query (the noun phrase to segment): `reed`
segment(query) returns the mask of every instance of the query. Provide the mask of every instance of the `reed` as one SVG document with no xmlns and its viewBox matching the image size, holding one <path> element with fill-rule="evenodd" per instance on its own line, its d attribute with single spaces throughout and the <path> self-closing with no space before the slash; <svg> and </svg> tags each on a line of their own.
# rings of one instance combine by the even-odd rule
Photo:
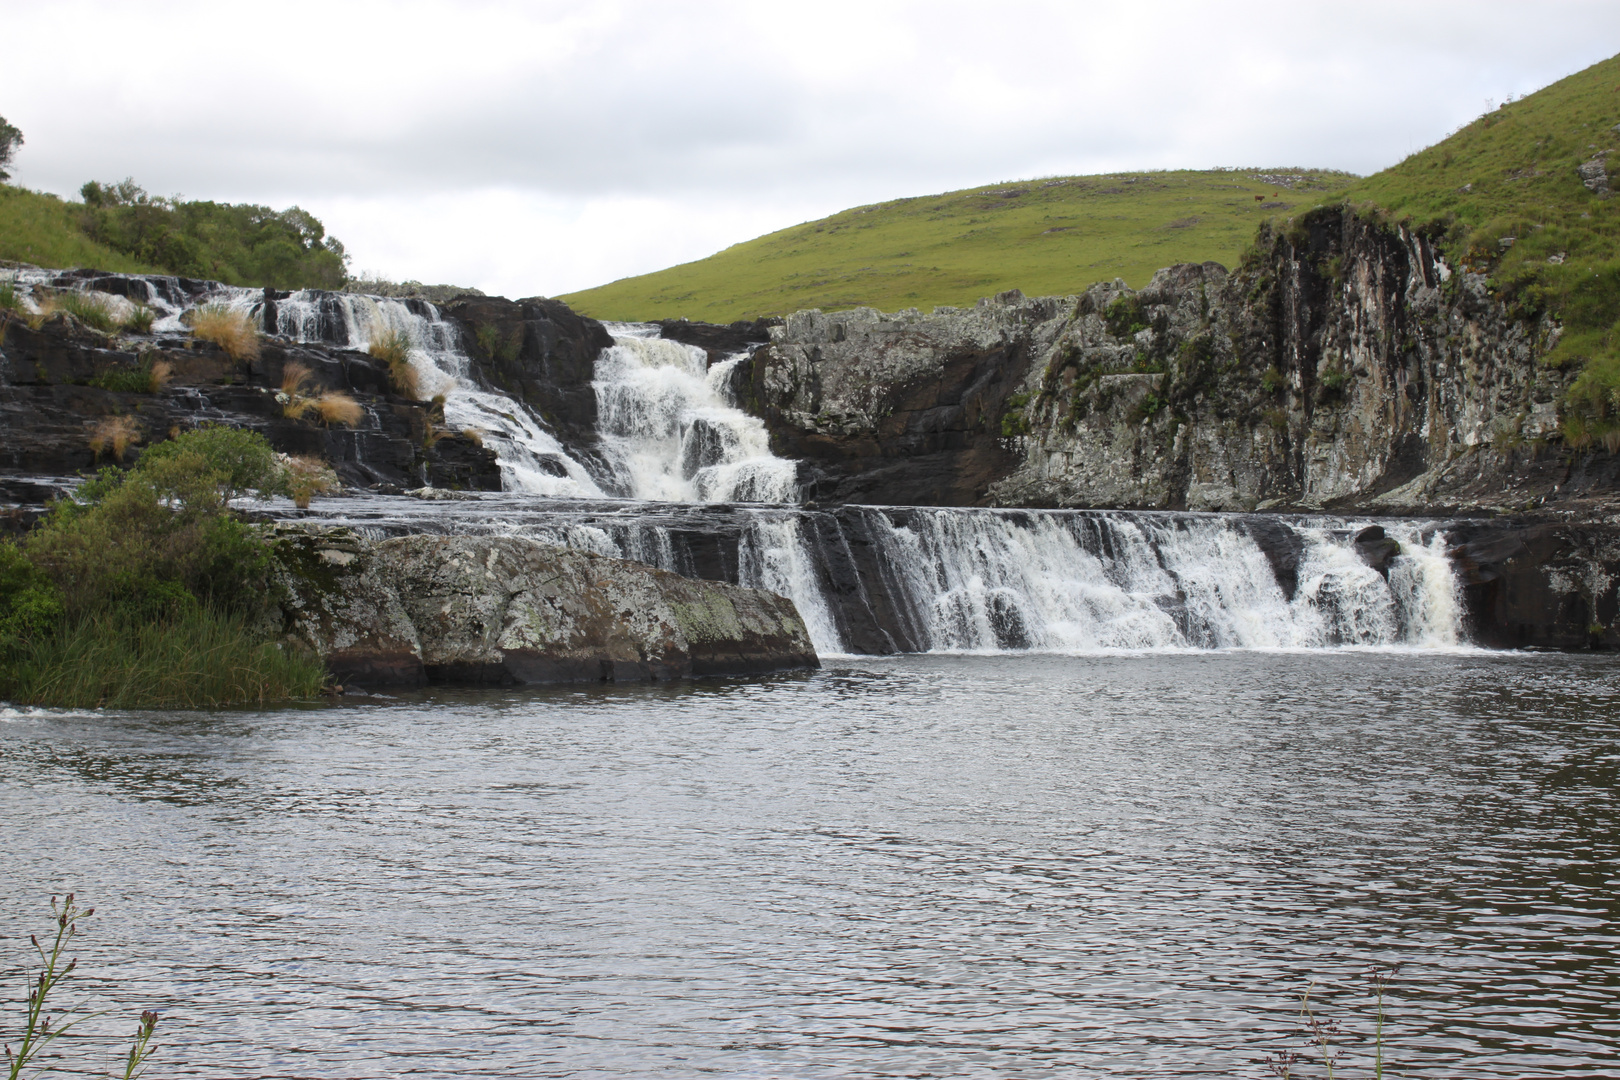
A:
<svg viewBox="0 0 1620 1080">
<path fill-rule="evenodd" d="M 11 645 L 11 659 L 0 668 L 0 698 L 21 704 L 65 708 L 211 708 L 315 697 L 321 690 L 326 677 L 319 659 L 266 640 L 249 627 L 244 616 L 221 612 L 205 605 L 180 604 L 160 619 L 142 618 L 119 612 L 103 612 L 66 623 L 51 633 L 27 637 Z"/>
<path fill-rule="evenodd" d="M 194 336 L 218 345 L 232 359 L 240 361 L 257 359 L 259 352 L 259 334 L 247 314 L 221 303 L 210 303 L 189 310 L 181 317 L 191 328 Z"/>
</svg>

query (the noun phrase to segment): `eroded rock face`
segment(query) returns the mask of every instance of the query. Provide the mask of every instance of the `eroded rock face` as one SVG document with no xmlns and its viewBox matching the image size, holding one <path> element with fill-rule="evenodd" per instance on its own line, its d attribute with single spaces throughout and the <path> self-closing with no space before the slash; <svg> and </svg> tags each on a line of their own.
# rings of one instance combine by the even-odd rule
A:
<svg viewBox="0 0 1620 1080">
<path fill-rule="evenodd" d="M 275 541 L 285 629 L 288 636 L 321 654 L 338 680 L 367 686 L 436 683 L 517 684 L 577 681 L 637 681 L 721 674 L 746 674 L 819 666 L 807 632 L 791 601 L 767 592 L 689 579 L 630 562 L 512 537 L 408 536 L 372 543 L 345 528 L 286 526 L 277 530 Z"/>
<path fill-rule="evenodd" d="M 890 315 L 866 308 L 832 314 L 797 312 L 770 330 L 771 342 L 754 353 L 742 398 L 771 428 L 774 453 L 807 461 L 802 481 L 810 498 L 829 501 L 926 505 L 974 505 L 986 502 L 990 485 L 1017 464 L 1017 450 L 1001 437 L 1000 423 L 1007 399 L 1023 380 L 1032 358 L 1046 349 L 1062 328 L 1059 315 L 1065 301 L 1048 298 L 1029 301 L 1014 291 L 970 309 L 941 308 L 926 316 L 914 309 Z"/>
<path fill-rule="evenodd" d="M 1012 292 L 966 309 L 884 314 L 869 310 L 790 315 L 751 360 L 743 400 L 771 428 L 775 452 L 804 459 L 813 499 L 921 504 L 1217 510 L 1326 510 L 1426 514 L 1525 510 L 1553 500 L 1612 500 L 1619 489 L 1614 455 L 1562 446 L 1557 409 L 1572 374 L 1540 365 L 1561 330 L 1550 318 L 1522 316 L 1489 290 L 1486 276 L 1446 264 L 1428 236 L 1329 207 L 1303 216 L 1285 233 L 1262 233 L 1255 254 L 1235 273 L 1213 263 L 1167 267 L 1138 292 L 1117 281 L 1076 296 L 1030 300 Z"/>
<path fill-rule="evenodd" d="M 493 452 L 462 436 L 427 440 L 433 406 L 393 395 L 386 374 L 369 355 L 350 349 L 264 338 L 257 359 L 238 362 L 212 343 L 188 337 L 106 335 L 89 330 L 61 312 L 36 329 L 7 312 L 0 312 L 0 472 L 66 477 L 110 461 L 98 461 L 89 441 L 96 425 L 112 416 L 132 416 L 142 435 L 125 459 L 135 460 L 143 448 L 197 424 L 217 422 L 261 432 L 279 452 L 321 457 L 350 485 L 437 486 L 499 491 L 500 471 Z M 351 396 L 362 408 L 357 425 L 323 424 L 314 416 L 290 417 L 276 394 L 294 363 L 307 370 L 306 396 L 334 390 Z M 106 376 L 160 363 L 169 366 L 170 380 L 154 393 L 136 393 L 105 388 Z M 128 278 L 95 279 L 96 286 L 128 285 Z"/>
<path fill-rule="evenodd" d="M 480 381 L 522 401 L 536 412 L 558 438 L 582 458 L 593 454 L 598 438 L 596 427 L 597 405 L 593 382 L 597 355 L 613 341 L 601 323 L 575 313 L 563 302 L 540 297 L 511 301 L 501 297 L 468 297 L 463 297 L 442 308 L 444 315 L 462 325 L 462 342 Z"/>
</svg>

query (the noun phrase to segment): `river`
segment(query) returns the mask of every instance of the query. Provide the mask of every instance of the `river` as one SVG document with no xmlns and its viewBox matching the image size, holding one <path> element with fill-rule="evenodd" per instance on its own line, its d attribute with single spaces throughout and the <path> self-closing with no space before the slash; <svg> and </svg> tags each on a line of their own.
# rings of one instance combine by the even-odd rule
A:
<svg viewBox="0 0 1620 1080">
<path fill-rule="evenodd" d="M 140 1008 L 162 1012 L 154 1077 L 628 1077 L 1266 1076 L 1262 1054 L 1300 1048 L 1298 996 L 1314 979 L 1323 1017 L 1343 1024 L 1341 1075 L 1371 1076 L 1369 962 L 1403 964 L 1388 993 L 1387 1056 L 1400 1076 L 1559 1077 L 1620 1073 L 1616 881 L 1620 711 L 1613 658 L 1439 649 L 1354 649 L 830 658 L 821 672 L 748 680 L 418 694 L 298 708 L 207 713 L 0 712 L 0 787 L 8 860 L 0 885 L 7 968 L 26 960 L 24 934 L 47 927 L 46 895 L 71 889 L 99 910 L 81 936 L 80 999 L 113 1010 L 66 1051 L 81 1064 L 109 1063 Z"/>
</svg>

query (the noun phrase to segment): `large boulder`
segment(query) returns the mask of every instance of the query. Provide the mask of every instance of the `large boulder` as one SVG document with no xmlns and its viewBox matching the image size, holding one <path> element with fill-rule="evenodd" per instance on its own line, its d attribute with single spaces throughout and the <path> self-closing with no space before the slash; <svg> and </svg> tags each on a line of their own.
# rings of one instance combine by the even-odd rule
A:
<svg viewBox="0 0 1620 1080">
<path fill-rule="evenodd" d="M 285 633 L 323 657 L 338 680 L 367 686 L 436 683 L 519 684 L 579 681 L 643 681 L 707 675 L 744 674 L 819 666 L 806 629 L 791 600 L 760 590 L 685 578 L 640 564 L 514 537 L 413 535 L 371 543 L 345 527 L 282 526 L 274 540 Z"/>
</svg>

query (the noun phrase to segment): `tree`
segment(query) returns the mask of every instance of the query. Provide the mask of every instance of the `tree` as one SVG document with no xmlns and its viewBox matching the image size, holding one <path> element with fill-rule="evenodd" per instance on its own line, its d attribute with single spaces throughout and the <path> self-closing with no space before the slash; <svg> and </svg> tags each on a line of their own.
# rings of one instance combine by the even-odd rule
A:
<svg viewBox="0 0 1620 1080">
<path fill-rule="evenodd" d="M 20 130 L 6 121 L 4 117 L 0 115 L 0 181 L 9 180 L 10 174 L 6 168 L 12 163 L 12 159 L 16 149 L 23 144 L 24 138 Z"/>
</svg>

